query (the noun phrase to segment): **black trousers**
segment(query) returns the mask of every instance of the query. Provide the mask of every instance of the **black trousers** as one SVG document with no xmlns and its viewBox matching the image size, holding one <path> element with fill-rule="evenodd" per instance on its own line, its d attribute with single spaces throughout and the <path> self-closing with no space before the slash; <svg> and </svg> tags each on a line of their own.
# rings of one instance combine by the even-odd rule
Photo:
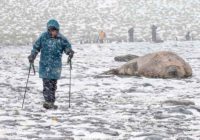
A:
<svg viewBox="0 0 200 140">
<path fill-rule="evenodd" d="M 55 94 L 57 87 L 57 80 L 53 79 L 43 79 L 43 95 L 46 102 L 50 102 L 54 103 L 55 101 Z"/>
<path fill-rule="evenodd" d="M 98 41 L 102 44 L 105 42 L 103 41 L 105 40 L 101 39 Z"/>
</svg>

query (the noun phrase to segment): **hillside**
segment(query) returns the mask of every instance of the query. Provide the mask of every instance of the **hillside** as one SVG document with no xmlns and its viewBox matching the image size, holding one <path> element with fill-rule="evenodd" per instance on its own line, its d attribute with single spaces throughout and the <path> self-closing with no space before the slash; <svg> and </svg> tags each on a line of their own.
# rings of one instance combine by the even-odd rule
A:
<svg viewBox="0 0 200 140">
<path fill-rule="evenodd" d="M 109 39 L 114 40 L 120 40 L 118 39 L 126 40 L 127 36 L 127 31 L 131 26 L 135 26 L 135 32 L 137 40 L 150 41 L 150 27 L 153 23 L 159 26 L 159 33 L 161 38 L 165 40 L 174 40 L 176 36 L 178 39 L 182 40 L 188 30 L 191 30 L 194 38 L 199 39 L 200 10 L 199 6 L 200 2 L 199 0 L 194 0 L 190 1 L 186 0 L 140 0 L 139 2 L 136 0 L 114 0 L 110 1 L 102 0 L 69 0 L 65 1 L 61 0 L 45 0 L 41 1 L 37 0 L 1 0 L 0 7 L 0 28 L 1 32 L 0 38 L 0 42 L 4 44 L 25 44 L 33 42 L 40 33 L 45 30 L 46 22 L 51 18 L 56 18 L 61 24 L 62 31 L 73 43 L 78 42 L 81 40 L 88 40 L 86 39 L 94 40 L 100 30 L 106 31 Z"/>
</svg>

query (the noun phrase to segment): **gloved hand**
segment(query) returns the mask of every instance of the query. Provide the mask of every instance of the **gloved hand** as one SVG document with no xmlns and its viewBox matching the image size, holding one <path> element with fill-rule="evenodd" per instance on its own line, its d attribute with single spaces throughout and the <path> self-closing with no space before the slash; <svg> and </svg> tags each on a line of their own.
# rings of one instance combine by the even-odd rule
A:
<svg viewBox="0 0 200 140">
<path fill-rule="evenodd" d="M 35 57 L 35 56 L 31 54 L 31 55 L 28 56 L 29 63 L 34 63 Z"/>
<path fill-rule="evenodd" d="M 69 55 L 69 59 L 72 59 L 74 54 L 74 52 L 71 48 L 70 51 L 66 54 Z"/>
</svg>

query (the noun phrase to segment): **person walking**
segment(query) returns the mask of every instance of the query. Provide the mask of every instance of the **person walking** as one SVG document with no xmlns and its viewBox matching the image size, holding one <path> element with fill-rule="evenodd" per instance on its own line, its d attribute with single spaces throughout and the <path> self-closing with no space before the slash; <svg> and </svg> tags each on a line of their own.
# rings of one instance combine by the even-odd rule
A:
<svg viewBox="0 0 200 140">
<path fill-rule="evenodd" d="M 134 42 L 134 28 L 133 27 L 128 30 L 129 42 Z"/>
<path fill-rule="evenodd" d="M 103 31 L 102 30 L 99 34 L 99 41 L 101 44 L 104 43 L 104 39 L 106 38 L 106 33 Z"/>
<path fill-rule="evenodd" d="M 45 102 L 44 101 L 43 107 L 47 109 L 57 109 L 57 106 L 54 104 L 56 99 L 55 97 L 55 93 L 57 88 L 57 84 L 58 78 L 59 80 L 61 76 L 62 62 L 62 56 L 63 52 L 67 55 L 69 55 L 70 60 L 73 58 L 74 52 L 71 45 L 65 36 L 63 36 L 60 32 L 60 27 L 59 22 L 54 19 L 52 19 L 48 21 L 47 26 L 47 31 L 41 34 L 40 36 L 34 44 L 31 53 L 28 57 L 28 59 L 30 63 L 34 63 L 34 61 L 38 53 L 41 52 L 39 66 L 39 77 L 42 78 L 43 82 L 43 94 Z"/>
</svg>

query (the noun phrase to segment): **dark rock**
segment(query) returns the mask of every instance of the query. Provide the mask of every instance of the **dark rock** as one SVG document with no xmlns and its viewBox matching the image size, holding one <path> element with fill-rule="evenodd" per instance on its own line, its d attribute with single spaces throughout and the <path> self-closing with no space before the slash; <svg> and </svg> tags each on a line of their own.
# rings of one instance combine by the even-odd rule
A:
<svg viewBox="0 0 200 140">
<path fill-rule="evenodd" d="M 118 56 L 114 58 L 115 61 L 122 62 L 127 62 L 134 59 L 140 57 L 136 55 L 127 54 L 129 55 Z"/>
<path fill-rule="evenodd" d="M 146 87 L 150 87 L 148 86 L 154 87 L 152 85 L 148 83 L 144 83 L 143 86 Z"/>
<path fill-rule="evenodd" d="M 175 140 L 195 140 L 189 137 L 180 137 Z"/>
<path fill-rule="evenodd" d="M 100 128 L 95 131 L 97 132 L 104 133 L 105 134 L 113 136 L 119 136 L 119 133 L 117 131 L 113 131 L 106 128 Z"/>
<path fill-rule="evenodd" d="M 132 93 L 138 91 L 136 89 L 138 88 L 134 87 L 131 87 L 130 89 L 126 90 L 122 90 L 123 93 Z"/>
<path fill-rule="evenodd" d="M 160 134 L 148 133 L 142 133 L 144 134 L 140 134 L 135 137 L 145 137 L 144 140 L 164 140 L 162 139 L 166 138 L 166 136 L 158 135 Z"/>
<path fill-rule="evenodd" d="M 160 114 L 155 114 L 154 117 L 156 119 L 164 119 L 172 117 L 173 116 Z"/>
<path fill-rule="evenodd" d="M 195 103 L 191 101 L 185 100 L 168 100 L 163 102 L 164 104 L 175 105 L 183 105 L 184 106 L 195 105 Z"/>
<path fill-rule="evenodd" d="M 8 126 L 15 126 L 20 124 L 16 122 L 18 121 L 12 120 L 2 120 L 4 121 L 0 121 L 0 125 L 1 124 Z"/>
<path fill-rule="evenodd" d="M 170 109 L 169 108 L 168 113 L 180 113 L 188 115 L 192 115 L 193 113 L 185 108 L 183 107 L 175 107 Z"/>
<path fill-rule="evenodd" d="M 143 139 L 145 140 L 161 140 L 165 139 L 161 136 L 155 135 L 150 136 Z"/>
</svg>

